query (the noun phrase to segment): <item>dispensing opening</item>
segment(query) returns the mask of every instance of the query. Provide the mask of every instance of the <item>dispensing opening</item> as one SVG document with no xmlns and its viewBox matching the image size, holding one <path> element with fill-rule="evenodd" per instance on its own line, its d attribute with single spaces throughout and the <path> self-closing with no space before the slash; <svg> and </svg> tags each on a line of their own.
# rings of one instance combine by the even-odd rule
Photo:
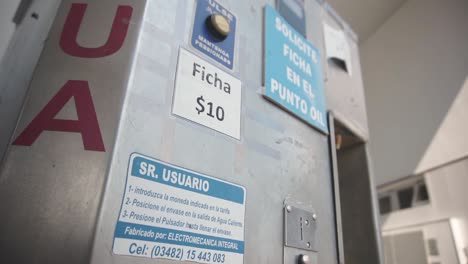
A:
<svg viewBox="0 0 468 264">
<path fill-rule="evenodd" d="M 338 239 L 338 254 L 341 262 L 349 264 L 360 263 L 380 263 L 380 249 L 378 237 L 380 234 L 377 220 L 374 213 L 375 207 L 375 192 L 370 176 L 369 163 L 366 142 L 349 128 L 330 114 L 329 120 L 330 128 L 330 136 L 335 194 L 335 203 Z"/>
</svg>

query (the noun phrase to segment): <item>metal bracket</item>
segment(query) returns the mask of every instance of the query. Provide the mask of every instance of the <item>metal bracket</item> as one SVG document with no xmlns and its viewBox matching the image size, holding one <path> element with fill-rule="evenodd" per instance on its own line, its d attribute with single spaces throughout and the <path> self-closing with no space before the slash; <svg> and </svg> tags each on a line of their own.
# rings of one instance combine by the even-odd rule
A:
<svg viewBox="0 0 468 264">
<path fill-rule="evenodd" d="M 26 14 L 33 2 L 33 0 L 21 0 L 21 2 L 19 4 L 12 20 L 17 26 L 21 24 Z"/>
<path fill-rule="evenodd" d="M 316 239 L 317 221 L 317 217 L 315 213 L 298 208 L 290 205 L 286 205 L 284 209 L 285 222 L 284 229 L 285 242 L 285 246 L 297 248 L 312 251 L 317 251 Z"/>
</svg>

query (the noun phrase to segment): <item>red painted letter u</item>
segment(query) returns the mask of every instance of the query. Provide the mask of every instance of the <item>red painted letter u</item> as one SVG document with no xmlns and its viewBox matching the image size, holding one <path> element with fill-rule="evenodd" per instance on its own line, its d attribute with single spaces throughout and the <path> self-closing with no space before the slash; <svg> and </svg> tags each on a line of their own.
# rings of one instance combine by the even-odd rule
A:
<svg viewBox="0 0 468 264">
<path fill-rule="evenodd" d="M 127 6 L 119 5 L 107 40 L 103 46 L 95 48 L 89 48 L 80 46 L 77 42 L 77 36 L 88 4 L 80 4 L 76 3 L 71 6 L 70 11 L 68 15 L 61 35 L 60 44 L 63 51 L 71 56 L 87 58 L 96 58 L 108 56 L 118 51 L 122 46 L 127 33 L 133 9 L 131 6 Z"/>
</svg>

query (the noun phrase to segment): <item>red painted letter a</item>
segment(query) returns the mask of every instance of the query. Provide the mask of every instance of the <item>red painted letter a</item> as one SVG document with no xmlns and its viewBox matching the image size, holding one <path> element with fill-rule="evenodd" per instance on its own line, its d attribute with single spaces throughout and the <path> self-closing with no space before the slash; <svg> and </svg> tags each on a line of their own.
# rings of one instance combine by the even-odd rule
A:
<svg viewBox="0 0 468 264">
<path fill-rule="evenodd" d="M 69 80 L 46 105 L 24 130 L 16 139 L 12 145 L 18 145 L 31 146 L 41 134 L 44 131 L 59 131 L 80 133 L 83 141 L 84 149 L 96 151 L 105 151 L 100 129 L 91 95 L 87 81 L 75 80 Z M 72 97 L 74 98 L 78 120 L 72 120 L 56 119 L 55 117 Z"/>
</svg>

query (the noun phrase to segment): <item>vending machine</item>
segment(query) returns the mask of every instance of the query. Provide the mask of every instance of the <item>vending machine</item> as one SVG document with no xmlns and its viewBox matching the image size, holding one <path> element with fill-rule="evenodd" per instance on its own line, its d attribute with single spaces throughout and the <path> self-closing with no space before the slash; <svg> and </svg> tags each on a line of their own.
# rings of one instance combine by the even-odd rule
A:
<svg viewBox="0 0 468 264">
<path fill-rule="evenodd" d="M 228 264 L 275 263 L 381 263 L 380 236 L 375 208 L 375 195 L 367 143 L 369 136 L 356 35 L 327 2 L 311 0 L 248 1 L 244 0 L 42 0 L 22 1 L 15 16 L 17 30 L 4 58 L 0 72 L 0 117 L 3 124 L 0 136 L 0 263 L 224 263 Z"/>
</svg>

